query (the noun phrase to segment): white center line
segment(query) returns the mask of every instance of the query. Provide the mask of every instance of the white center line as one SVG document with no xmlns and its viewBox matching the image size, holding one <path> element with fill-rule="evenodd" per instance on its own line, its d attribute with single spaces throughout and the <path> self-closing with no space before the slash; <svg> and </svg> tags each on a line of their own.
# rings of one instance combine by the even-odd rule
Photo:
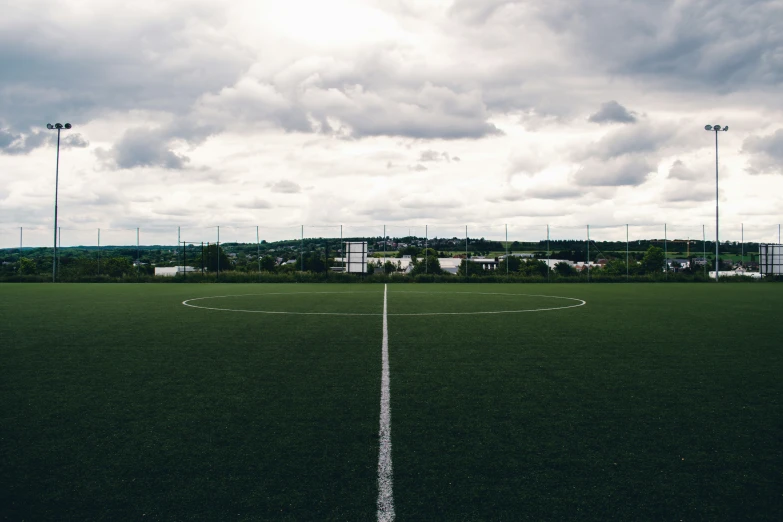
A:
<svg viewBox="0 0 783 522">
<path fill-rule="evenodd" d="M 387 301 L 387 286 L 384 285 L 383 320 L 382 358 L 382 379 L 380 411 L 380 429 L 379 433 L 380 443 L 378 467 L 378 484 L 379 490 L 377 504 L 377 521 L 382 522 L 392 522 L 395 518 L 393 491 L 391 429 L 390 388 L 388 342 Z"/>
</svg>

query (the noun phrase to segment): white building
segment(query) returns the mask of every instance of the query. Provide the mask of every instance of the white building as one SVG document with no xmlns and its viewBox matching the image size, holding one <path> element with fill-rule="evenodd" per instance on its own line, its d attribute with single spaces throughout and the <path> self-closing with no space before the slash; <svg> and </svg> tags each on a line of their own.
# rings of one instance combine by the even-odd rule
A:
<svg viewBox="0 0 783 522">
<path fill-rule="evenodd" d="M 173 267 L 155 267 L 155 276 L 170 277 L 177 275 L 181 275 L 187 272 L 195 272 L 200 270 L 195 267 L 189 266 L 175 266 Z"/>
</svg>

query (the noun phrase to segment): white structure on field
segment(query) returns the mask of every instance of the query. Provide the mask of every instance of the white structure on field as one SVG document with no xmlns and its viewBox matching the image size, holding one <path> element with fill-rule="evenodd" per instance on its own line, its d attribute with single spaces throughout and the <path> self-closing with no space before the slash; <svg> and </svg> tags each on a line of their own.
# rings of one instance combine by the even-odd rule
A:
<svg viewBox="0 0 783 522">
<path fill-rule="evenodd" d="M 345 258 L 345 271 L 349 273 L 367 273 L 367 260 L 368 254 L 367 241 L 363 242 L 346 242 L 345 247 L 346 253 Z"/>
<path fill-rule="evenodd" d="M 766 275 L 783 275 L 783 245 L 779 244 L 760 244 L 759 261 L 759 269 L 761 274 Z"/>
<path fill-rule="evenodd" d="M 173 267 L 155 267 L 155 276 L 171 277 L 188 272 L 193 272 L 197 271 L 196 267 L 188 266 L 175 266 Z"/>
</svg>

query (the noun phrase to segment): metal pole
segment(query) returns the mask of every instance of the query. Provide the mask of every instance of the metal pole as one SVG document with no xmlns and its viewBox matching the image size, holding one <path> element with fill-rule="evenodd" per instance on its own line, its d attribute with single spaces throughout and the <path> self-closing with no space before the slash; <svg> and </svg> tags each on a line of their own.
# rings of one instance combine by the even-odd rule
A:
<svg viewBox="0 0 783 522">
<path fill-rule="evenodd" d="M 177 250 L 176 254 L 177 256 L 177 262 L 179 262 L 179 256 L 180 238 L 181 240 L 180 233 L 180 226 L 178 226 L 178 233 Z"/>
<path fill-rule="evenodd" d="M 53 264 L 53 282 L 56 282 L 57 270 L 57 259 L 58 261 L 57 252 L 58 226 L 58 196 L 59 174 L 59 159 L 60 137 L 60 130 L 58 127 L 57 140 L 56 165 L 56 180 L 55 197 L 54 220 L 54 241 Z"/>
<path fill-rule="evenodd" d="M 137 258 L 136 262 L 137 266 L 137 278 L 140 274 L 140 263 L 139 242 L 139 229 L 138 226 L 136 230 L 137 232 Z"/>
<path fill-rule="evenodd" d="M 715 264 L 716 283 L 719 282 L 719 205 L 718 176 L 718 130 L 715 131 L 716 159 L 716 246 L 715 244 L 716 249 Z"/>
<path fill-rule="evenodd" d="M 549 282 L 550 278 L 551 266 L 550 239 L 550 227 L 548 223 L 547 226 L 547 253 L 548 259 L 547 264 L 548 268 L 547 275 L 547 281 Z"/>
<path fill-rule="evenodd" d="M 507 271 L 507 277 L 509 274 L 509 265 L 508 244 L 508 233 L 507 224 L 505 224 L 505 243 L 506 259 L 505 259 Z"/>
<path fill-rule="evenodd" d="M 220 266 L 220 258 L 219 254 L 220 250 L 219 229 L 219 226 L 217 226 L 217 238 L 216 251 L 217 261 L 216 280 L 219 280 Z"/>
<path fill-rule="evenodd" d="M 100 246 L 100 228 L 98 228 L 98 275 L 100 275 L 100 264 L 101 258 L 100 253 L 101 255 Z"/>
<path fill-rule="evenodd" d="M 204 274 L 204 243 L 202 240 L 201 245 L 201 269 L 202 277 Z"/>
<path fill-rule="evenodd" d="M 61 227 L 58 227 L 58 244 L 57 265 L 57 270 L 59 274 L 60 268 L 60 254 L 59 250 L 61 249 Z"/>
<path fill-rule="evenodd" d="M 183 241 L 182 245 L 183 249 L 183 277 L 186 277 L 187 273 L 186 266 L 186 245 L 184 241 Z"/>
<path fill-rule="evenodd" d="M 386 225 L 383 225 L 384 245 L 384 275 L 388 275 L 386 271 L 386 261 L 387 263 L 386 254 L 387 239 L 386 234 Z"/>
<path fill-rule="evenodd" d="M 666 279 L 667 277 L 668 279 L 668 260 L 667 239 L 667 225 L 665 222 L 664 227 L 665 227 L 664 234 L 665 266 L 664 265 Z"/>
<path fill-rule="evenodd" d="M 261 272 L 260 251 L 259 227 L 257 226 L 256 226 L 257 238 L 257 252 L 258 272 Z M 202 245 L 203 247 L 203 242 Z"/>
<path fill-rule="evenodd" d="M 466 248 L 465 269 L 465 275 L 467 279 L 468 273 L 468 227 L 466 226 Z"/>
<path fill-rule="evenodd" d="M 427 250 L 428 246 L 428 225 L 425 225 L 425 276 L 428 272 L 428 266 L 427 268 L 428 262 L 428 254 Z"/>
<path fill-rule="evenodd" d="M 744 223 L 742 223 L 741 226 L 741 264 L 744 268 Z"/>
<path fill-rule="evenodd" d="M 341 257 L 343 257 L 343 272 L 345 269 L 345 262 L 343 248 L 343 225 L 340 225 L 340 241 Z"/>
<path fill-rule="evenodd" d="M 589 230 L 589 223 L 587 226 L 587 256 L 586 260 L 587 270 L 587 274 L 588 282 L 590 282 L 590 268 L 589 261 L 590 257 L 589 252 L 589 245 L 590 241 Z"/>
<path fill-rule="evenodd" d="M 628 224 L 626 224 L 626 279 L 628 283 L 629 277 L 629 235 Z"/>
<path fill-rule="evenodd" d="M 301 225 L 301 234 L 300 251 L 301 267 L 301 271 L 304 271 L 303 247 L 303 225 Z"/>
</svg>

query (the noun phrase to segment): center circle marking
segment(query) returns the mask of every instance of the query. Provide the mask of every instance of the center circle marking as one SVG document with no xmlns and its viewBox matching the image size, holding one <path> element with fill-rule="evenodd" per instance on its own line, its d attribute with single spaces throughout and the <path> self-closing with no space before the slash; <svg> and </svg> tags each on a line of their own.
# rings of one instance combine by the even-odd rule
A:
<svg viewBox="0 0 783 522">
<path fill-rule="evenodd" d="M 402 291 L 397 294 L 452 295 L 456 294 L 469 295 L 497 295 L 519 297 L 533 297 L 557 299 L 576 302 L 566 306 L 516 310 L 477 311 L 469 312 L 430 312 L 408 313 L 387 313 L 387 316 L 425 316 L 448 315 L 485 315 L 552 311 L 580 307 L 586 305 L 586 301 L 576 298 L 560 296 L 554 296 L 535 294 L 525 294 L 494 292 L 454 292 L 442 293 L 436 292 Z M 191 303 L 196 301 L 225 298 L 255 296 L 334 294 L 370 294 L 370 292 L 352 292 L 284 292 L 253 294 L 242 294 L 198 297 L 185 300 L 181 303 L 187 307 L 210 310 L 249 313 L 255 313 L 289 315 L 318 315 L 341 316 L 382 316 L 382 313 L 323 312 L 300 312 L 265 310 L 254 310 L 201 306 Z"/>
</svg>

